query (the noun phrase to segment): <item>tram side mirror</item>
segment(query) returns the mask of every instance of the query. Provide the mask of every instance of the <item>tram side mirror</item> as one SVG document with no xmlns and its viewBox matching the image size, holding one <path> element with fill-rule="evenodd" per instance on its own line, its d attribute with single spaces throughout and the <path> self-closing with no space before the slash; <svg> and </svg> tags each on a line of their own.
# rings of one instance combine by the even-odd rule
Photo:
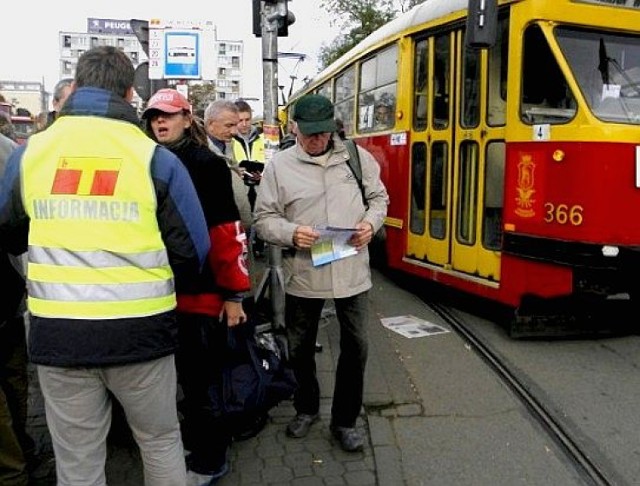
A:
<svg viewBox="0 0 640 486">
<path fill-rule="evenodd" d="M 495 44 L 497 36 L 497 25 L 498 21 L 497 14 L 497 0 L 468 0 L 468 12 L 466 28 L 465 46 L 472 49 L 490 48 Z"/>
</svg>

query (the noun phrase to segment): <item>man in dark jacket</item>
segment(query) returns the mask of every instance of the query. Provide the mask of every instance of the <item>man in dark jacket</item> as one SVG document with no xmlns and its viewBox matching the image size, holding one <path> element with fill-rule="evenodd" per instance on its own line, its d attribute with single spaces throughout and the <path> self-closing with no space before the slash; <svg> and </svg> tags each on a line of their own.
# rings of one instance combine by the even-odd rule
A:
<svg viewBox="0 0 640 486">
<path fill-rule="evenodd" d="M 4 486 L 28 486 L 28 463 L 34 448 L 33 442 L 26 432 L 28 388 L 27 367 L 24 321 L 24 307 L 25 283 L 20 262 L 10 256 L 5 251 L 0 251 L 0 279 L 3 283 L 3 296 L 0 303 L 0 483 Z M 4 173 L 6 161 L 10 154 L 19 145 L 0 133 L 0 176 Z"/>
<path fill-rule="evenodd" d="M 113 46 L 101 46 L 86 51 L 78 61 L 73 91 L 53 125 L 29 138 L 28 142 L 11 154 L 0 188 L 0 248 L 18 254 L 27 251 L 28 310 L 31 316 L 28 343 L 30 359 L 37 365 L 38 378 L 46 404 L 46 417 L 54 449 L 58 484 L 105 484 L 106 439 L 111 420 L 110 391 L 119 401 L 141 452 L 146 486 L 185 486 L 186 470 L 176 404 L 177 383 L 174 356 L 177 347 L 176 288 L 196 277 L 210 247 L 205 219 L 189 174 L 176 156 L 150 139 L 143 132 L 132 104 L 134 69 L 127 55 Z"/>
<path fill-rule="evenodd" d="M 72 89 L 73 78 L 63 78 L 56 83 L 53 92 L 53 97 L 52 104 L 53 110 L 47 113 L 47 126 L 53 123 L 58 116 L 66 100 L 71 93 Z"/>
</svg>

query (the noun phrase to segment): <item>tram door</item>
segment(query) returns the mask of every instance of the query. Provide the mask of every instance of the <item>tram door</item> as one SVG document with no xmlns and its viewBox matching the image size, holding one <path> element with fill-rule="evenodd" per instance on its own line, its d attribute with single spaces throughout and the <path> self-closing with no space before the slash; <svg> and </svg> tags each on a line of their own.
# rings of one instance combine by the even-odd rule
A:
<svg viewBox="0 0 640 486">
<path fill-rule="evenodd" d="M 464 30 L 438 34 L 415 44 L 415 64 L 416 94 L 414 104 L 414 129 L 417 133 L 412 134 L 411 198 L 407 257 L 450 270 L 493 281 L 499 281 L 499 267 L 502 218 L 504 167 L 504 106 L 506 93 L 501 92 L 500 79 L 506 71 L 500 62 L 502 50 L 498 45 L 489 52 L 466 49 L 464 45 Z M 427 123 L 424 132 L 419 131 L 420 106 L 417 81 L 423 68 L 430 73 L 425 102 Z M 419 67 L 420 58 L 425 53 L 427 58 L 426 66 Z M 490 103 L 495 105 L 488 116 Z M 422 48 L 422 41 L 428 49 Z"/>
<path fill-rule="evenodd" d="M 406 254 L 408 258 L 416 261 L 447 267 L 450 263 L 450 250 L 449 245 L 451 202 L 450 192 L 451 176 L 451 156 L 453 144 L 453 133 L 451 129 L 451 113 L 453 86 L 451 72 L 454 34 L 450 32 L 422 39 L 416 39 L 414 46 L 414 88 L 410 177 L 409 219 Z"/>
</svg>

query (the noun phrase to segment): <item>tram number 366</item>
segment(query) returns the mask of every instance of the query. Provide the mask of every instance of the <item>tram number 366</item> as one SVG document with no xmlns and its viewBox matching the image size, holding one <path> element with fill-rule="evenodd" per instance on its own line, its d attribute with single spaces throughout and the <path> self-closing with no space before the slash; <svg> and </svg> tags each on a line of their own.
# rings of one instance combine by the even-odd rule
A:
<svg viewBox="0 0 640 486">
<path fill-rule="evenodd" d="M 570 224 L 574 226 L 580 226 L 583 222 L 583 206 L 577 205 L 569 206 L 565 204 L 555 204 L 550 202 L 544 203 L 545 213 L 544 221 L 547 223 L 555 223 L 563 225 Z"/>
</svg>

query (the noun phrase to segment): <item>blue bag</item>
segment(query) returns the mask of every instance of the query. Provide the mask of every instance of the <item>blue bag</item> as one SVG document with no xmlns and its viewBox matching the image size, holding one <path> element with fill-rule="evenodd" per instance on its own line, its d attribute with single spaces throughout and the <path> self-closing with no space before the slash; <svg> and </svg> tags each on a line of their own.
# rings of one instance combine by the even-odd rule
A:
<svg viewBox="0 0 640 486">
<path fill-rule="evenodd" d="M 297 385 L 294 375 L 286 360 L 286 351 L 273 330 L 264 325 L 257 329 L 255 316 L 245 324 L 228 328 L 227 350 L 224 362 L 222 388 L 222 407 L 226 418 L 231 420 L 234 438 L 240 440 L 255 436 L 266 423 L 268 411 L 282 401 L 291 397 Z"/>
</svg>

